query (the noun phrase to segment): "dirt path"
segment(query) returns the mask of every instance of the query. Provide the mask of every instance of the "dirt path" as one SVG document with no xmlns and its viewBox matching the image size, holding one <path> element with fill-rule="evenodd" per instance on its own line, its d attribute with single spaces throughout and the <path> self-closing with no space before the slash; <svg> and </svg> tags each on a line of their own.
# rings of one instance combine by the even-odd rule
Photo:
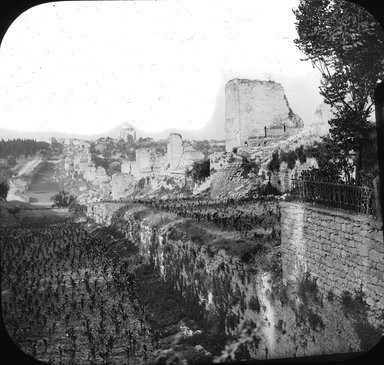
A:
<svg viewBox="0 0 384 365">
<path fill-rule="evenodd" d="M 34 178 L 26 194 L 30 197 L 30 203 L 34 204 L 51 206 L 50 197 L 55 194 L 60 190 L 60 186 L 53 180 L 53 176 L 58 166 L 59 161 L 53 160 L 48 160 L 44 165 L 37 173 Z"/>
</svg>

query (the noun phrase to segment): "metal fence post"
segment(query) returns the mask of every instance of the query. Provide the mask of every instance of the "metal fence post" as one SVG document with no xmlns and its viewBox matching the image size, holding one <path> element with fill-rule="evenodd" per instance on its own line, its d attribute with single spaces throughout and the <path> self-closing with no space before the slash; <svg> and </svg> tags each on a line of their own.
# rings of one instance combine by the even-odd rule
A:
<svg viewBox="0 0 384 365">
<path fill-rule="evenodd" d="M 377 217 L 381 217 L 382 222 L 384 223 L 383 205 L 382 200 L 384 196 L 384 133 L 384 80 L 376 87 L 374 94 L 376 127 L 377 137 L 377 148 L 379 167 L 379 179 L 378 200 L 380 208 L 376 213 Z"/>
</svg>

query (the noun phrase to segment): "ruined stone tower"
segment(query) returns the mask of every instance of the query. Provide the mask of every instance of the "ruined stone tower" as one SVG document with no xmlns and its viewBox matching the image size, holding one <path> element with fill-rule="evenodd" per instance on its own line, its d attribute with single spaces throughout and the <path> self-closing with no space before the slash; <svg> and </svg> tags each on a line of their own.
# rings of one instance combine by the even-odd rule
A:
<svg viewBox="0 0 384 365">
<path fill-rule="evenodd" d="M 168 138 L 167 151 L 167 160 L 170 165 L 170 170 L 173 170 L 177 168 L 180 162 L 180 160 L 183 154 L 183 146 L 182 137 L 180 134 L 176 133 L 171 133 Z"/>
<path fill-rule="evenodd" d="M 265 81 L 241 79 L 235 79 L 230 81 L 226 84 L 225 91 L 225 119 L 226 151 L 231 152 L 233 148 L 248 144 L 249 138 L 266 136 L 268 128 L 271 135 L 275 135 L 289 131 L 297 131 L 304 126 L 300 117 L 295 114 L 290 107 L 281 84 L 271 81 Z"/>
</svg>

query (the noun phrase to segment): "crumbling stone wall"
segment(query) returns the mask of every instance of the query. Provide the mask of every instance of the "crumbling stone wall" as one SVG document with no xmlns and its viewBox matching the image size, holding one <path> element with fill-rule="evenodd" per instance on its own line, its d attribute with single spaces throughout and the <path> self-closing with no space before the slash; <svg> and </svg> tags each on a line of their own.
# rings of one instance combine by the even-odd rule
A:
<svg viewBox="0 0 384 365">
<path fill-rule="evenodd" d="M 300 117 L 295 114 L 290 107 L 281 84 L 271 81 L 248 80 L 240 79 L 229 80 L 225 88 L 225 122 L 226 144 L 226 151 L 231 152 L 234 147 L 238 147 L 243 145 L 247 142 L 249 137 L 260 136 L 265 136 L 265 127 L 274 127 L 286 125 L 288 127 L 293 127 L 299 129 L 303 127 L 303 123 Z"/>
<path fill-rule="evenodd" d="M 136 155 L 136 173 L 137 177 L 142 177 L 157 171 L 165 164 L 165 156 L 157 152 L 155 148 L 147 148 L 143 147 L 138 149 L 135 151 Z"/>
<path fill-rule="evenodd" d="M 173 170 L 177 168 L 180 162 L 181 157 L 183 153 L 183 148 L 182 137 L 180 134 L 176 133 L 171 133 L 168 138 L 167 149 L 167 162 L 168 162 L 170 166 L 170 170 Z"/>
<path fill-rule="evenodd" d="M 123 160 L 121 164 L 121 173 L 125 173 L 135 175 L 133 176 L 137 176 L 138 171 L 137 170 L 137 166 L 136 161 L 127 160 Z"/>
<path fill-rule="evenodd" d="M 112 179 L 110 183 L 111 187 L 111 191 L 112 199 L 118 199 L 126 197 L 128 195 L 133 192 L 135 179 L 133 175 L 125 173 L 116 173 L 112 175 Z"/>
<path fill-rule="evenodd" d="M 341 295 L 343 291 L 348 291 L 353 294 L 361 289 L 366 295 L 366 301 L 377 316 L 383 313 L 384 307 L 384 257 L 383 228 L 381 222 L 370 218 L 358 215 L 325 209 L 306 204 L 287 202 L 281 202 L 281 241 L 283 272 L 286 281 L 296 281 L 304 271 L 308 271 L 317 279 L 317 283 L 325 296 L 330 292 L 337 296 Z"/>
<path fill-rule="evenodd" d="M 107 175 L 106 170 L 102 167 L 100 166 L 96 168 L 96 166 L 92 165 L 86 168 L 83 174 L 83 176 L 85 180 L 90 182 L 94 185 L 98 185 L 104 183 L 106 183 L 110 181 L 110 177 Z"/>
<path fill-rule="evenodd" d="M 316 303 L 308 299 L 304 302 L 293 286 L 286 293 L 285 299 L 272 284 L 270 273 L 263 271 L 230 252 L 219 247 L 222 240 L 232 240 L 232 246 L 240 243 L 226 232 L 223 237 L 218 230 L 214 232 L 202 227 L 198 228 L 194 223 L 170 213 L 155 211 L 139 205 L 129 205 L 114 214 L 122 205 L 108 204 L 94 204 L 87 213 L 100 220 L 103 216 L 107 224 L 111 224 L 124 233 L 127 240 L 137 245 L 144 260 L 157 268 L 162 278 L 169 283 L 186 298 L 195 300 L 204 312 L 204 320 L 212 331 L 223 331 L 238 337 L 243 327 L 257 328 L 257 337 L 259 341 L 248 348 L 252 357 L 258 359 L 302 356 L 361 351 L 361 338 L 357 333 L 352 320 L 346 316 L 338 304 L 319 297 Z M 204 235 L 204 243 L 195 238 L 199 235 Z"/>
<path fill-rule="evenodd" d="M 284 193 L 290 192 L 292 189 L 292 179 L 294 179 L 297 173 L 298 178 L 303 170 L 307 170 L 312 167 L 317 168 L 318 166 L 316 159 L 312 158 L 308 158 L 305 163 L 301 163 L 297 160 L 294 169 L 289 169 L 286 162 L 283 162 L 280 166 L 279 171 L 274 171 L 271 175 L 271 185 L 275 187 L 279 192 Z"/>
<path fill-rule="evenodd" d="M 226 152 L 222 153 L 217 153 L 210 155 L 210 196 L 212 199 L 224 197 L 238 198 L 247 194 L 251 189 L 255 189 L 259 183 L 257 177 L 251 173 L 248 177 L 243 177 L 242 162 L 242 157 L 232 152 Z"/>
</svg>

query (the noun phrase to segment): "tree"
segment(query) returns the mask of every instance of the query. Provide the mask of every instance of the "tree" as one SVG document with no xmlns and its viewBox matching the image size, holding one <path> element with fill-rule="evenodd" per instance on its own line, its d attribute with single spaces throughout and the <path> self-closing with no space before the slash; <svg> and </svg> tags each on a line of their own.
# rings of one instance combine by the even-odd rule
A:
<svg viewBox="0 0 384 365">
<path fill-rule="evenodd" d="M 192 164 L 192 168 L 188 171 L 188 169 L 186 173 L 188 177 L 191 177 L 194 182 L 199 182 L 203 181 L 208 177 L 210 176 L 210 160 L 208 159 L 204 159 L 202 160 L 196 161 Z"/>
<path fill-rule="evenodd" d="M 330 0 L 301 0 L 298 8 L 293 10 L 297 20 L 296 27 L 299 38 L 294 41 L 300 50 L 308 57 L 304 60 L 309 60 L 320 72 L 322 76 L 320 94 L 324 97 L 324 101 L 331 106 L 335 116 L 329 121 L 331 138 L 338 150 L 339 157 L 347 164 L 353 151 L 357 157 L 354 163 L 357 167 L 358 172 L 361 168 L 361 150 L 369 139 L 369 134 L 372 128 L 368 119 L 374 108 L 373 95 L 377 83 L 384 79 L 384 31 L 380 25 L 364 8 L 343 0 L 338 1 Z"/>
<path fill-rule="evenodd" d="M 0 181 L 0 200 L 6 200 L 8 194 L 9 188 L 9 186 L 7 182 L 5 181 Z"/>
<path fill-rule="evenodd" d="M 57 207 L 64 208 L 69 207 L 76 199 L 76 197 L 72 195 L 70 195 L 67 191 L 63 190 L 62 190 L 57 193 L 58 194 L 53 195 L 50 199 L 53 203 L 53 207 Z"/>
</svg>

